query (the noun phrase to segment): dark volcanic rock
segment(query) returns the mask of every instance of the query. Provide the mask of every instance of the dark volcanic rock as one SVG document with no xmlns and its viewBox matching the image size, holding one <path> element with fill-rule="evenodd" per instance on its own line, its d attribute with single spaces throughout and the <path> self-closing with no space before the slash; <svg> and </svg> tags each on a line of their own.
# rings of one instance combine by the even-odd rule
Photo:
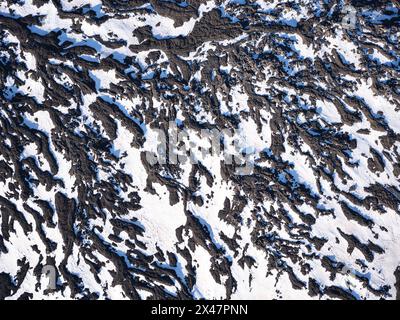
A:
<svg viewBox="0 0 400 320">
<path fill-rule="evenodd" d="M 324 0 L 279 1 L 144 1 L 97 0 L 20 1 L 0 0 L 0 299 L 310 299 L 399 299 L 400 186 L 400 22 L 398 1 Z"/>
</svg>

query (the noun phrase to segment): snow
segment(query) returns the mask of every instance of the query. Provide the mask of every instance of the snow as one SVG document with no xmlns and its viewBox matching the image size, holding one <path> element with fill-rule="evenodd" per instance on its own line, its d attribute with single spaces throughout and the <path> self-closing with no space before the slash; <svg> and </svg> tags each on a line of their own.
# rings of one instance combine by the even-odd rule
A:
<svg viewBox="0 0 400 320">
<path fill-rule="evenodd" d="M 0 55 L 3 62 L 16 58 L 19 67 L 15 74 L 5 76 L 2 94 L 8 102 L 18 93 L 35 99 L 38 106 L 21 108 L 22 127 L 42 131 L 49 139 L 48 147 L 59 167 L 53 178 L 62 180 L 64 185 L 56 185 L 50 189 L 38 181 L 35 172 L 28 172 L 27 183 L 33 188 L 29 200 L 11 199 L 35 231 L 40 226 L 48 239 L 57 243 L 57 249 L 49 254 L 36 231 L 25 234 L 17 220 L 6 244 L 10 252 L 1 259 L 0 272 L 10 273 L 15 281 L 18 259 L 26 258 L 30 266 L 25 281 L 12 298 L 17 298 L 38 284 L 32 268 L 41 263 L 39 254 L 32 254 L 31 245 L 36 244 L 43 257 L 54 258 L 57 266 L 64 260 L 63 241 L 60 231 L 45 224 L 39 226 L 23 207 L 25 203 L 42 214 L 36 199 L 46 200 L 54 208 L 55 193 L 61 192 L 71 199 L 78 199 L 77 180 L 71 169 L 79 170 L 76 159 L 71 159 L 58 140 L 69 132 L 82 141 L 88 131 L 110 141 L 110 152 L 116 161 L 92 151 L 87 156 L 96 163 L 93 185 L 109 181 L 122 202 L 131 202 L 130 193 L 138 192 L 141 208 L 117 213 L 124 222 L 138 224 L 145 232 L 137 238 L 147 246 L 136 251 L 150 257 L 160 251 L 176 254 L 177 265 L 172 267 L 154 257 L 150 264 L 173 269 L 184 284 L 190 261 L 177 252 L 189 248 L 196 271 L 196 280 L 192 292 L 194 298 L 225 299 L 227 275 L 222 275 L 220 285 L 210 273 L 213 259 L 225 259 L 231 263 L 230 270 L 238 285 L 232 299 L 309 299 L 307 288 L 295 291 L 286 271 L 291 269 L 306 286 L 311 277 L 326 287 L 332 285 L 353 289 L 357 298 L 377 299 L 357 278 L 339 274 L 333 280 L 320 261 L 324 256 L 346 263 L 356 274 L 368 277 L 373 288 L 396 282 L 393 272 L 400 264 L 400 215 L 389 207 L 383 215 L 375 205 L 355 205 L 350 199 L 350 194 L 362 201 L 371 195 L 367 188 L 377 183 L 387 187 L 399 187 L 394 171 L 400 145 L 397 141 L 389 148 L 383 147 L 381 139 L 389 133 L 372 125 L 367 116 L 381 119 L 396 134 L 400 133 L 400 119 L 397 100 L 386 97 L 375 88 L 367 69 L 367 61 L 383 72 L 379 79 L 391 79 L 399 63 L 390 47 L 396 44 L 396 36 L 391 36 L 392 45 L 377 41 L 368 52 L 337 24 L 325 34 L 321 42 L 308 42 L 295 27 L 312 12 L 317 15 L 323 10 L 319 2 L 304 0 L 304 4 L 290 9 L 278 0 L 268 1 L 257 0 L 251 3 L 260 24 L 287 26 L 284 32 L 272 32 L 256 37 L 248 30 L 228 39 L 204 41 L 185 55 L 176 57 L 187 62 L 191 70 L 189 82 L 173 84 L 172 89 L 158 96 L 153 85 L 157 72 L 165 83 L 184 73 L 179 65 L 175 75 L 170 50 L 141 49 L 143 45 L 133 32 L 147 25 L 156 41 L 190 36 L 196 25 L 210 11 L 216 9 L 234 25 L 240 20 L 242 0 L 200 3 L 197 14 L 177 26 L 174 19 L 158 14 L 149 3 L 137 8 L 149 10 L 118 12 L 108 8 L 99 0 L 60 0 L 61 6 L 67 12 L 84 7 L 82 18 L 59 16 L 56 6 L 50 2 L 37 7 L 30 0 L 8 4 L 0 1 L 0 14 L 15 17 L 43 15 L 40 24 L 27 27 L 32 32 L 44 36 L 53 31 L 61 31 L 58 45 L 70 43 L 64 50 L 85 46 L 95 49 L 95 54 L 80 54 L 75 61 L 63 54 L 47 62 L 59 67 L 56 74 L 48 75 L 70 93 L 75 88 L 72 72 L 87 72 L 95 84 L 95 90 L 68 98 L 65 105 L 45 104 L 49 82 L 38 77 L 39 61 L 11 31 L 5 32 L 2 41 L 9 51 Z M 147 191 L 149 175 L 142 161 L 143 152 L 157 152 L 158 137 L 156 127 L 162 111 L 172 121 L 184 127 L 191 143 L 193 157 L 205 167 L 215 181 L 210 187 L 204 175 L 196 174 L 196 190 L 191 189 L 191 174 L 195 164 L 181 163 L 176 171 L 166 166 L 152 168 L 155 177 L 166 179 L 177 187 L 179 202 L 171 206 L 169 189 L 154 178 L 153 184 L 154 194 Z M 251 165 L 256 165 L 267 182 L 259 193 L 267 194 L 260 201 L 243 190 L 254 188 L 245 178 L 229 179 L 222 173 L 223 153 L 204 156 L 200 150 L 211 146 L 209 141 L 200 135 L 198 128 L 187 128 L 188 120 L 210 128 L 231 117 L 239 120 L 235 137 L 240 143 L 241 150 L 249 151 Z M 126 299 L 121 285 L 114 283 L 117 266 L 100 252 L 93 250 L 93 254 L 101 263 L 97 282 L 84 258 L 80 246 L 90 246 L 90 236 L 84 235 L 81 243 L 74 243 L 66 266 L 68 271 L 79 276 L 90 291 L 98 293 L 100 299 Z M 304 128 L 313 124 L 321 126 L 328 137 L 324 143 L 339 149 L 342 141 L 332 143 L 328 139 L 344 133 L 356 141 L 355 147 L 344 151 L 349 158 L 339 154 L 337 164 L 348 177 L 343 180 L 336 167 L 329 171 L 324 159 L 327 148 L 321 154 L 302 136 L 291 139 L 291 130 L 297 126 Z M 140 149 L 132 144 L 136 137 L 115 117 L 117 136 L 112 140 L 89 106 L 98 99 L 109 103 L 142 129 L 145 141 Z M 105 218 L 88 218 L 86 227 L 92 231 L 131 267 L 128 257 L 133 252 L 126 243 L 132 239 L 125 230 L 120 233 L 121 242 L 109 240 L 114 231 L 110 221 L 116 214 L 92 204 Z M 352 83 L 350 89 L 344 86 L 337 92 L 331 91 L 330 80 L 317 76 L 310 81 L 297 80 L 320 60 L 327 65 L 336 63 L 336 52 L 350 74 L 333 75 Z M 220 257 L 215 257 L 200 244 L 190 249 L 188 240 L 196 235 L 186 225 L 189 215 L 194 216 L 209 233 L 212 243 L 207 240 L 205 244 L 222 250 Z M 356 236 L 359 241 L 366 244 L 370 241 L 384 249 L 384 254 L 375 253 L 370 263 L 359 249 L 348 253 L 348 244 L 337 229 Z M 19 150 L 19 161 L 31 157 L 41 170 L 51 172 L 51 166 L 43 155 L 39 143 L 28 141 Z M 218 217 L 227 198 L 232 203 L 237 195 L 247 200 L 241 213 L 237 227 Z M 274 133 L 270 123 L 282 114 L 283 150 L 278 156 L 271 151 Z M 370 229 L 346 217 L 341 201 L 375 223 Z M 294 261 L 274 242 L 254 242 L 254 237 L 273 237 L 295 250 L 300 262 Z M 235 63 L 232 48 L 254 64 L 251 77 L 245 79 L 242 66 Z M 374 172 L 368 168 L 371 148 L 382 157 L 385 168 L 384 173 Z M 335 103 L 341 103 L 347 111 L 360 111 L 360 120 L 350 125 L 344 122 Z M 14 176 L 0 181 L 1 195 L 10 195 L 15 193 Z M 285 211 L 290 223 L 274 224 L 268 215 L 274 211 Z M 176 295 L 183 285 L 173 278 L 174 284 L 167 286 L 154 279 L 153 285 L 163 285 L 166 292 Z M 304 236 L 304 228 L 313 236 L 327 240 L 320 250 Z M 211 111 L 202 98 L 215 93 L 219 110 Z M 364 13 L 374 23 L 380 23 L 391 16 L 369 11 Z M 39 289 L 34 292 L 34 299 L 49 298 L 44 293 L 46 279 L 42 276 Z M 133 181 L 121 185 L 113 183 L 116 174 L 127 174 Z M 13 107 L 10 103 L 0 110 L 1 119 L 6 123 L 11 121 L 8 111 Z M 254 259 L 254 266 L 241 266 L 238 261 L 244 254 Z M 228 62 L 206 69 L 211 55 Z M 271 269 L 268 259 L 273 255 L 282 263 L 279 270 Z M 238 248 L 229 248 L 223 239 L 222 233 L 237 242 Z M 307 256 L 314 256 L 308 262 L 311 270 L 309 275 L 303 275 L 302 268 Z M 56 129 L 54 121 L 57 117 L 66 122 L 66 131 Z M 354 108 L 347 103 L 352 96 L 366 104 Z M 315 224 L 306 227 L 302 218 L 306 214 L 315 218 Z M 57 299 L 69 298 L 68 288 L 51 296 Z M 265 105 L 250 99 L 249 86 Z M 123 45 L 109 48 L 106 41 L 126 41 Z M 1 154 L 0 159 L 15 171 L 14 163 Z M 323 93 L 317 98 L 306 90 L 303 85 Z M 13 139 L 5 138 L 5 145 L 10 149 L 16 147 Z M 143 299 L 152 297 L 147 290 L 137 290 Z M 232 139 L 225 138 L 226 148 L 233 153 Z M 202 197 L 204 205 L 197 204 L 189 196 Z M 156 51 L 161 53 L 156 62 L 148 56 Z M 311 193 L 306 196 L 296 191 L 302 186 Z M 101 60 L 110 56 L 118 68 Z M 280 69 L 267 57 L 274 56 L 279 60 Z M 177 231 L 183 228 L 183 241 L 178 240 Z M 82 33 L 72 29 L 74 24 L 81 25 Z M 211 73 L 211 83 L 204 76 L 205 70 Z M 135 275 L 141 281 L 149 281 L 144 275 Z M 316 172 L 323 169 L 332 179 Z M 114 85 L 120 85 L 122 91 L 114 92 Z M 178 98 L 172 106 L 167 101 L 171 98 Z M 369 134 L 360 133 L 359 129 L 369 129 Z M 76 111 L 71 122 L 67 114 Z M 264 151 L 270 158 L 260 160 Z M 56 213 L 52 219 L 55 224 L 59 223 Z M 390 292 L 394 298 L 396 289 L 392 286 Z M 199 92 L 190 91 L 195 83 Z M 180 97 L 177 92 L 183 89 L 186 93 Z M 366 272 L 360 265 L 360 260 L 366 265 Z M 83 226 L 76 222 L 74 231 Z M 308 134 L 320 135 L 310 129 Z"/>
<path fill-rule="evenodd" d="M 107 70 L 98 69 L 96 70 L 89 71 L 89 73 L 90 77 L 95 81 L 96 85 L 96 90 L 99 91 L 99 89 L 110 89 L 110 84 L 118 84 L 119 81 L 116 75 L 116 73 L 114 69 L 106 71 Z"/>
<path fill-rule="evenodd" d="M 355 93 L 355 95 L 363 99 L 376 115 L 379 111 L 383 112 L 385 120 L 388 124 L 396 133 L 400 133 L 400 116 L 398 111 L 396 111 L 396 106 L 385 98 L 380 95 L 374 94 L 371 87 L 373 82 L 369 79 L 367 80 L 361 80 L 360 85 Z"/>
<path fill-rule="evenodd" d="M 317 100 L 316 106 L 318 109 L 316 110 L 320 112 L 319 113 L 320 117 L 329 123 L 333 124 L 334 123 L 341 123 L 342 121 L 340 114 L 338 112 L 336 107 L 332 102 L 326 101 Z"/>
</svg>

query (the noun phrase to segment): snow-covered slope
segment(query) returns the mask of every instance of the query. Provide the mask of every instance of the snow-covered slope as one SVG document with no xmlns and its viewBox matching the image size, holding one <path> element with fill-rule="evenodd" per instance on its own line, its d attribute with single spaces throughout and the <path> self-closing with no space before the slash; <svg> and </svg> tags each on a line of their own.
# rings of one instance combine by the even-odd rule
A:
<svg viewBox="0 0 400 320">
<path fill-rule="evenodd" d="M 0 0 L 0 299 L 201 299 L 400 299 L 400 22 L 398 1 L 324 0 L 281 1 L 253 0 L 176 1 L 72 0 Z M 206 132 L 231 132 L 239 145 L 236 157 L 247 162 L 229 161 L 224 150 L 231 148 L 229 134 L 217 141 L 222 150 L 211 152 L 211 141 L 202 133 Z M 171 142 L 173 128 L 186 138 L 163 149 L 160 136 Z M 49 287 L 43 270 L 51 266 L 56 272 L 55 288 Z M 193 160 L 172 156 L 190 154 Z M 237 170 L 248 164 L 250 171 Z"/>
</svg>

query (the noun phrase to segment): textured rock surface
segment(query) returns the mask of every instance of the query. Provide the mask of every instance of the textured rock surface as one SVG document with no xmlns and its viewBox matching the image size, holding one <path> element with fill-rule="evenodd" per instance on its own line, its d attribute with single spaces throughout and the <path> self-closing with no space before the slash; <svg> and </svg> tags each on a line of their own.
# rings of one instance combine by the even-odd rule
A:
<svg viewBox="0 0 400 320">
<path fill-rule="evenodd" d="M 336 1 L 328 0 L 276 1 L 221 1 L 25 0 L 0 2 L 0 299 L 44 299 L 48 298 L 89 299 L 199 299 L 295 299 L 399 299 L 400 291 L 400 54 L 399 50 L 400 26 L 399 1 Z M 196 145 L 201 129 L 235 129 L 253 152 L 251 175 L 236 175 L 234 165 L 227 165 L 219 153 L 202 159 L 199 163 L 149 164 L 144 154 L 156 148 L 154 132 L 161 129 L 167 132 L 170 120 L 176 122 Z M 48 264 L 56 268 L 56 289 L 49 289 L 41 269 Z"/>
</svg>

